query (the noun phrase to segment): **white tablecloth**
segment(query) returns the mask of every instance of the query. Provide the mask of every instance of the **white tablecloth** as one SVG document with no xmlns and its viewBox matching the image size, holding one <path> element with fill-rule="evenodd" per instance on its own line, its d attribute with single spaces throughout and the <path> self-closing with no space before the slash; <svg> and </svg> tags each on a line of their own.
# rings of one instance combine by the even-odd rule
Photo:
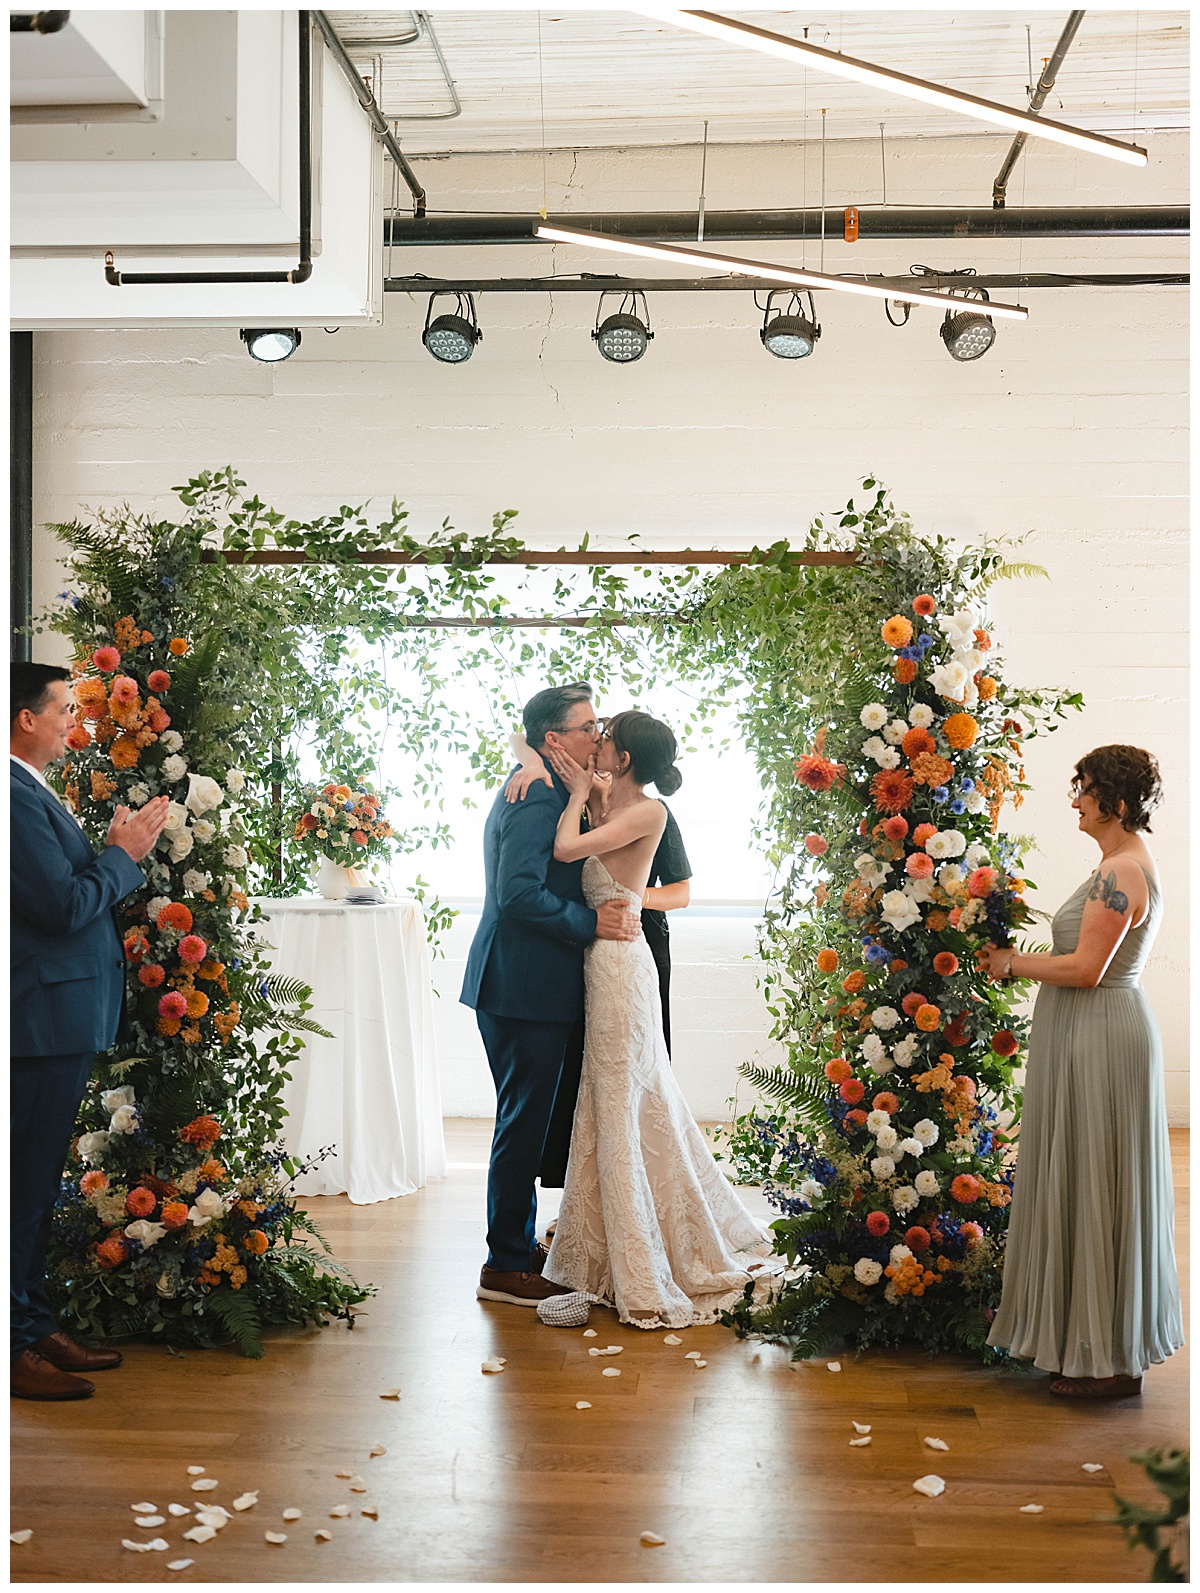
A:
<svg viewBox="0 0 1200 1593">
<path fill-rule="evenodd" d="M 293 898 L 258 901 L 269 920 L 256 929 L 274 949 L 268 954 L 276 972 L 302 980 L 312 988 L 312 1010 L 307 1014 L 335 1036 L 332 1040 L 309 1034 L 285 1092 L 284 1141 L 291 1155 L 308 1157 L 331 1142 L 337 1151 L 295 1184 L 300 1195 L 348 1194 L 351 1202 L 367 1204 L 413 1193 L 429 1179 L 445 1177 L 446 1165 L 433 1019 L 429 953 L 421 908 L 415 901 L 393 900 L 378 906 L 356 906 L 320 899 Z"/>
</svg>

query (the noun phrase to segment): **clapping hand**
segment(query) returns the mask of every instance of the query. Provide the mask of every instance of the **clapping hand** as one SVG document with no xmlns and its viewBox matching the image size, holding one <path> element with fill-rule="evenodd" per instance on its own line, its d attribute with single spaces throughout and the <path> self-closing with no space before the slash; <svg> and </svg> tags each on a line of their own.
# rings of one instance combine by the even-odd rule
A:
<svg viewBox="0 0 1200 1593">
<path fill-rule="evenodd" d="M 106 845 L 116 846 L 125 851 L 134 862 L 140 862 L 153 848 L 165 826 L 168 814 L 169 800 L 165 795 L 153 799 L 135 812 L 121 804 L 115 809 L 106 838 Z"/>
<path fill-rule="evenodd" d="M 554 771 L 562 780 L 571 795 L 586 798 L 592 792 L 594 773 L 594 758 L 590 757 L 586 765 L 580 766 L 572 758 L 555 748 L 547 746 L 545 753 Z"/>
</svg>

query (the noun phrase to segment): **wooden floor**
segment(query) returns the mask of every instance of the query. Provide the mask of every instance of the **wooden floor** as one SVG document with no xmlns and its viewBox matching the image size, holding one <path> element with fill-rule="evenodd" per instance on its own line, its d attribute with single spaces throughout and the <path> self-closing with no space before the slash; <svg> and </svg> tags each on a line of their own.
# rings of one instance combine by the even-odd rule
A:
<svg viewBox="0 0 1200 1593">
<path fill-rule="evenodd" d="M 995 1373 L 962 1361 L 895 1352 L 789 1369 L 785 1351 L 739 1342 L 720 1327 L 687 1330 L 678 1348 L 593 1311 L 596 1340 L 539 1325 L 534 1312 L 476 1302 L 488 1124 L 449 1123 L 450 1177 L 413 1197 L 364 1208 L 333 1198 L 309 1203 L 342 1258 L 380 1290 L 355 1328 L 277 1335 L 261 1363 L 227 1352 L 194 1352 L 179 1360 L 159 1348 L 133 1347 L 122 1370 L 98 1376 L 96 1397 L 74 1405 L 12 1404 L 12 1529 L 33 1528 L 33 1538 L 11 1554 L 17 1582 L 768 1582 L 1145 1581 L 1150 1558 L 1105 1524 L 1112 1487 L 1149 1503 L 1156 1497 L 1126 1453 L 1187 1440 L 1187 1351 L 1148 1374 L 1143 1399 L 1083 1409 L 1048 1395 L 1045 1377 Z M 223 1503 L 256 1488 L 261 1501 L 203 1546 L 184 1544 L 180 1525 L 133 1529 L 131 1502 Z M 1186 1134 L 1173 1132 L 1180 1273 L 1187 1264 L 1189 1155 Z M 932 1501 L 914 1494 L 911 1482 L 930 1471 L 946 1478 L 946 1493 Z M 166 1536 L 171 1552 L 136 1554 L 121 1548 L 122 1536 L 144 1540 Z M 220 1480 L 215 1493 L 190 1493 L 189 1464 Z M 873 1426 L 871 1446 L 850 1449 L 852 1419 Z M 495 1353 L 509 1359 L 502 1375 L 481 1375 L 481 1360 Z M 587 1346 L 624 1345 L 620 1357 L 589 1358 Z M 352 1492 L 339 1470 L 362 1475 L 368 1491 Z M 644 1528 L 666 1538 L 662 1548 L 638 1543 Z M 165 1562 L 188 1555 L 192 1569 L 170 1574 Z M 947 1441 L 949 1454 L 922 1447 L 927 1434 Z M 284 1546 L 267 1544 L 265 1531 L 287 1531 Z M 294 1505 L 304 1517 L 286 1526 L 280 1512 Z M 399 1385 L 400 1402 L 381 1401 L 379 1391 Z M 691 1348 L 704 1352 L 703 1370 L 684 1358 Z M 331 1520 L 329 1510 L 345 1503 L 353 1514 Z"/>
</svg>

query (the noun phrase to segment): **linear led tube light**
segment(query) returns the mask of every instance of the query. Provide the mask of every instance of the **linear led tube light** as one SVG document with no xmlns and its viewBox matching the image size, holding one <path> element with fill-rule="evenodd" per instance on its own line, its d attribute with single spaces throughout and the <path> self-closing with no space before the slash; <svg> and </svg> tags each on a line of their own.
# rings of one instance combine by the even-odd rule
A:
<svg viewBox="0 0 1200 1593">
<path fill-rule="evenodd" d="M 1144 149 L 971 95 L 834 52 L 818 46 L 710 12 L 639 7 L 639 13 L 722 40 L 735 43 L 786 60 L 809 65 L 826 72 L 977 119 L 1011 131 L 1049 140 L 1086 152 L 1091 152 L 1141 168 L 1149 163 Z"/>
<path fill-rule="evenodd" d="M 539 222 L 534 236 L 548 241 L 578 244 L 630 255 L 683 262 L 702 269 L 717 270 L 776 281 L 806 288 L 825 288 L 891 301 L 898 301 L 962 311 L 963 296 L 940 291 L 876 286 L 867 282 L 796 268 L 777 265 L 663 243 L 645 242 L 620 236 Z M 1026 321 L 1029 312 L 1023 307 L 989 301 L 986 313 L 993 318 Z"/>
</svg>

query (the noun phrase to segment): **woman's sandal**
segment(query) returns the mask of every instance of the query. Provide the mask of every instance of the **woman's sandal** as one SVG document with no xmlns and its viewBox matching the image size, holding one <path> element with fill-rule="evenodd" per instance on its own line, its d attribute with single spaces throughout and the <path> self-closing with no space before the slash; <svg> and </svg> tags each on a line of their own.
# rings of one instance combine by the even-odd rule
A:
<svg viewBox="0 0 1200 1593">
<path fill-rule="evenodd" d="M 1084 1400 L 1103 1400 L 1139 1396 L 1142 1392 L 1142 1377 L 1122 1374 L 1100 1379 L 1059 1377 L 1052 1379 L 1050 1386 L 1051 1392 L 1059 1396 Z"/>
</svg>

